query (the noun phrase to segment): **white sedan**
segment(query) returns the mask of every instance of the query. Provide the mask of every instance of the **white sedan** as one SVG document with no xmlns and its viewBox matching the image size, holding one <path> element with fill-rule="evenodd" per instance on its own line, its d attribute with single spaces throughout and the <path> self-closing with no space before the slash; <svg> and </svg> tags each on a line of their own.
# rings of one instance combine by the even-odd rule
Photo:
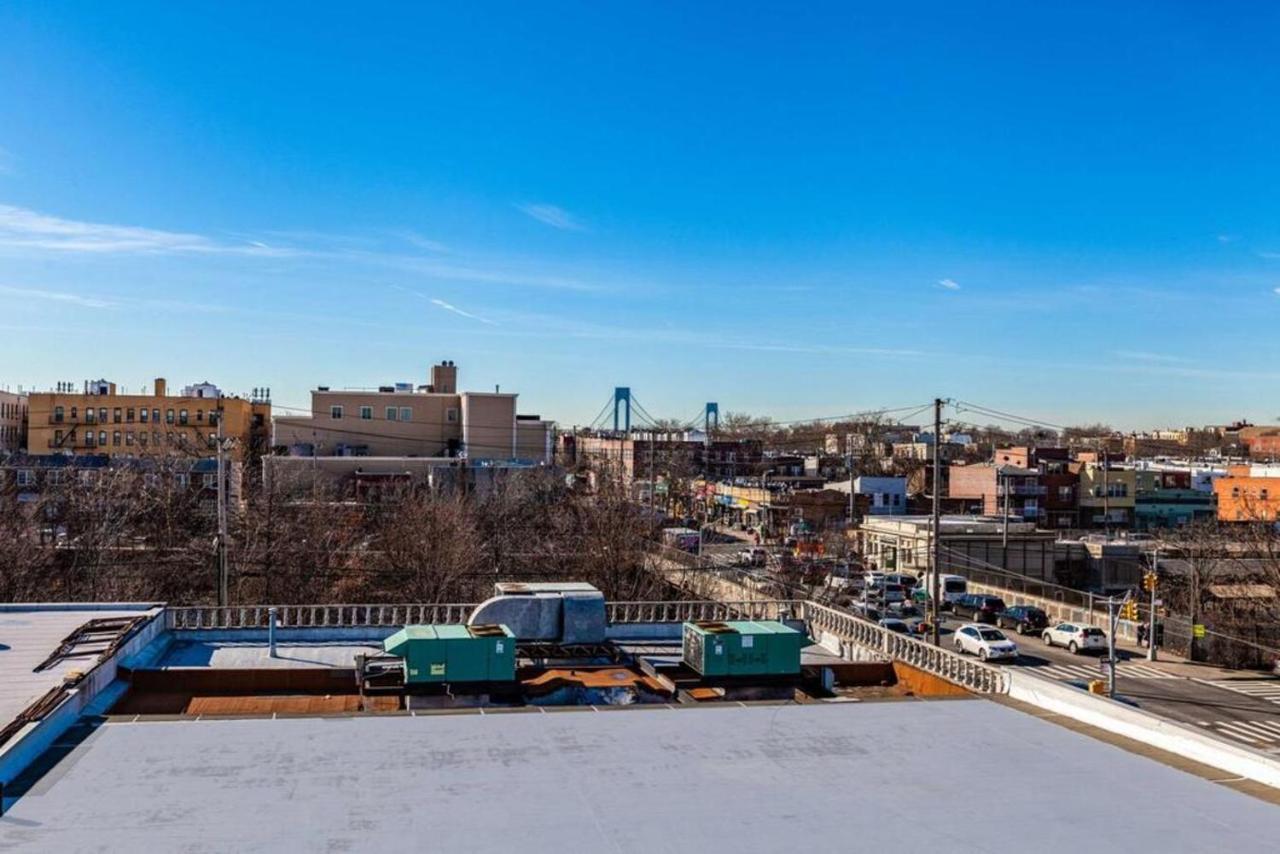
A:
<svg viewBox="0 0 1280 854">
<path fill-rule="evenodd" d="M 1103 650 L 1107 648 L 1107 637 L 1102 629 L 1090 626 L 1063 622 L 1047 629 L 1041 634 L 1045 645 L 1066 647 L 1073 655 L 1088 650 Z"/>
<path fill-rule="evenodd" d="M 1016 659 L 1018 655 L 1017 645 L 998 629 L 983 624 L 971 623 L 962 626 L 954 632 L 954 645 L 957 652 L 974 654 L 983 660 L 1008 659 Z"/>
</svg>

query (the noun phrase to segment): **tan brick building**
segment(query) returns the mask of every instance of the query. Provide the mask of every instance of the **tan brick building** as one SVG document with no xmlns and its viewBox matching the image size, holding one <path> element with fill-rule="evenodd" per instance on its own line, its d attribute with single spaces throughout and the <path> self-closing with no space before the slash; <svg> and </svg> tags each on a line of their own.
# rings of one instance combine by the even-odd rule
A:
<svg viewBox="0 0 1280 854">
<path fill-rule="evenodd" d="M 202 396 L 169 395 L 166 379 L 157 378 L 149 394 L 118 394 L 116 384 L 105 380 L 86 382 L 82 390 L 64 389 L 29 394 L 28 452 L 32 455 L 69 454 L 104 454 L 110 456 L 180 456 L 203 457 L 213 455 L 220 416 L 223 435 L 237 439 L 230 454 L 235 460 L 266 449 L 271 409 L 269 402 L 222 396 L 213 385 L 203 384 L 187 389 Z"/>
<path fill-rule="evenodd" d="M 28 395 L 4 391 L 0 391 L 0 454 L 15 452 L 26 447 L 27 439 L 28 407 Z"/>
<path fill-rule="evenodd" d="M 551 422 L 517 415 L 516 393 L 457 391 L 457 366 L 450 360 L 433 366 L 429 385 L 400 384 L 370 389 L 332 389 L 324 386 L 313 390 L 310 415 L 275 417 L 273 443 L 298 456 L 464 457 L 470 460 L 522 460 L 537 463 L 550 463 Z"/>
</svg>

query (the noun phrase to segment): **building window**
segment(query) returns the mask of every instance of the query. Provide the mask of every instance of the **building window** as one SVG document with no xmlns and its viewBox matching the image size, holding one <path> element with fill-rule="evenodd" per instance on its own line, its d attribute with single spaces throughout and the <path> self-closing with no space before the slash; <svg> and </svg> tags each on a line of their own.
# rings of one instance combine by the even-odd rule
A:
<svg viewBox="0 0 1280 854">
<path fill-rule="evenodd" d="M 174 476 L 174 482 L 176 486 L 186 488 L 189 484 L 189 475 L 184 473 L 176 473 Z"/>
<path fill-rule="evenodd" d="M 385 410 L 385 420 L 390 421 L 397 421 L 397 408 L 394 406 L 388 406 Z"/>
<path fill-rule="evenodd" d="M 209 489 L 215 489 L 217 486 L 217 477 L 216 473 L 205 473 L 203 476 L 203 487 Z"/>
<path fill-rule="evenodd" d="M 98 444 L 101 446 L 107 446 L 107 431 L 100 431 L 98 434 Z"/>
<path fill-rule="evenodd" d="M 139 412 L 140 419 L 139 419 L 141 423 L 148 423 L 149 419 L 149 412 L 147 408 L 142 408 Z"/>
<path fill-rule="evenodd" d="M 189 413 L 187 409 L 181 409 L 179 412 L 179 424 L 184 425 L 188 424 Z"/>
<path fill-rule="evenodd" d="M 29 486 L 34 485 L 35 481 L 34 472 L 29 469 L 19 469 L 17 472 L 17 486 Z"/>
<path fill-rule="evenodd" d="M 361 406 L 359 411 L 361 420 L 372 420 L 372 406 Z"/>
<path fill-rule="evenodd" d="M 92 408 L 86 408 L 85 417 L 86 423 L 92 424 L 96 423 L 96 419 L 95 412 Z"/>
<path fill-rule="evenodd" d="M 135 420 L 135 407 L 128 407 L 126 410 L 126 422 L 131 423 Z"/>
<path fill-rule="evenodd" d="M 160 410 L 157 408 L 152 408 L 152 421 L 155 423 L 159 423 L 161 419 L 160 416 Z"/>
<path fill-rule="evenodd" d="M 77 407 L 72 406 L 70 410 L 70 417 L 72 421 L 77 421 Z"/>
<path fill-rule="evenodd" d="M 210 449 L 216 449 L 217 445 L 217 438 L 213 433 L 208 436 L 207 444 Z"/>
<path fill-rule="evenodd" d="M 56 445 L 60 446 L 63 441 L 63 430 L 55 430 L 55 435 L 54 440 Z"/>
<path fill-rule="evenodd" d="M 412 411 L 410 407 L 399 407 L 399 421 L 411 421 L 412 417 Z"/>
<path fill-rule="evenodd" d="M 138 433 L 138 441 L 140 445 L 145 446 L 148 444 L 148 434 L 145 430 Z"/>
<path fill-rule="evenodd" d="M 102 423 L 107 423 L 108 419 L 108 410 L 104 407 L 98 409 L 98 420 Z"/>
<path fill-rule="evenodd" d="M 446 411 L 446 419 L 448 423 L 456 423 L 458 420 L 458 409 L 450 407 Z"/>
<path fill-rule="evenodd" d="M 166 424 L 173 424 L 175 420 L 175 411 L 172 409 L 166 409 Z"/>
<path fill-rule="evenodd" d="M 204 409 L 196 409 L 196 423 L 203 423 L 204 417 Z"/>
<path fill-rule="evenodd" d="M 135 433 L 131 430 L 125 432 L 125 442 L 126 446 L 133 446 L 135 439 Z"/>
<path fill-rule="evenodd" d="M 113 445 L 118 446 L 122 443 L 122 435 L 121 431 L 113 431 Z"/>
<path fill-rule="evenodd" d="M 115 407 L 113 410 L 113 423 L 121 423 L 123 419 L 122 413 L 122 409 L 119 407 Z"/>
<path fill-rule="evenodd" d="M 63 407 L 57 405 L 54 409 L 54 421 L 57 423 L 61 423 L 64 419 L 64 412 Z"/>
<path fill-rule="evenodd" d="M 330 405 L 330 415 L 331 419 L 341 419 L 343 416 L 343 405 Z"/>
<path fill-rule="evenodd" d="M 166 441 L 169 445 L 174 443 L 174 433 L 169 431 L 166 435 Z"/>
</svg>

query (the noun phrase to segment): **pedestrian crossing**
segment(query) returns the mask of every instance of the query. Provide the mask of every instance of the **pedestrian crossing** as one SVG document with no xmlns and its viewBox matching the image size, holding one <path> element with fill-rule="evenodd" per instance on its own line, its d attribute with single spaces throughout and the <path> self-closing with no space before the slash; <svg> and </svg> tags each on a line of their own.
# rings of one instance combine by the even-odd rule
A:
<svg viewBox="0 0 1280 854">
<path fill-rule="evenodd" d="M 1051 665 L 1029 668 L 1031 672 L 1059 680 L 1076 681 L 1106 678 L 1109 672 L 1107 666 L 1100 663 L 1090 665 L 1083 664 L 1077 665 Z M 1157 679 L 1177 679 L 1178 677 L 1148 665 L 1121 662 L 1117 664 L 1116 678 Z"/>
<path fill-rule="evenodd" d="M 1245 680 L 1233 679 L 1225 680 L 1196 680 L 1205 684 L 1280 705 L 1280 679 L 1251 679 Z"/>
<path fill-rule="evenodd" d="M 1256 748 L 1265 749 L 1280 746 L 1280 721 L 1264 720 L 1251 720 L 1249 721 L 1197 721 L 1198 724 L 1219 734 Z"/>
</svg>

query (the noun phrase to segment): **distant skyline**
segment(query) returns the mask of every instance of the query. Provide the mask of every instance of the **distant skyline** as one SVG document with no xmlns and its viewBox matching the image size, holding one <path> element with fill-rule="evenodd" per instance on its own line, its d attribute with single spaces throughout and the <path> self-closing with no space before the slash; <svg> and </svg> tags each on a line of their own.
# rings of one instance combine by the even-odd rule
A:
<svg viewBox="0 0 1280 854">
<path fill-rule="evenodd" d="M 296 3 L 95 4 L 57 2 L 0 6 L 0 388 L 103 377 L 134 389 L 165 375 L 173 388 L 206 379 L 233 393 L 268 385 L 281 406 L 308 407 L 310 388 L 425 381 L 432 362 L 455 359 L 462 389 L 519 391 L 520 409 L 571 425 L 590 422 L 617 385 L 629 386 L 654 416 L 686 418 L 706 402 L 789 421 L 958 398 L 1060 424 L 1103 421 L 1128 430 L 1280 417 L 1280 6 L 1248 3 L 894 4 L 470 4 L 463 8 L 405 3 L 366 9 Z"/>
</svg>

